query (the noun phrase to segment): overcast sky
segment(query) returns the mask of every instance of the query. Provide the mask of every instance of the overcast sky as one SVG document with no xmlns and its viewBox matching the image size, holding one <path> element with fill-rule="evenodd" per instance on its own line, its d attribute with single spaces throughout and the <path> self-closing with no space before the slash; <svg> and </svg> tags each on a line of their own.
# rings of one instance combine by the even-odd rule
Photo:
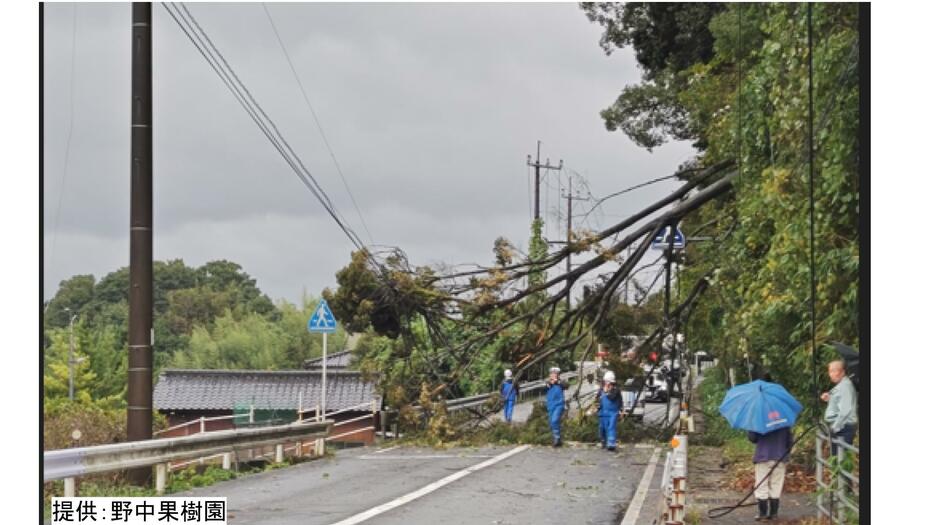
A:
<svg viewBox="0 0 934 525">
<path fill-rule="evenodd" d="M 316 128 L 261 4 L 190 4 L 192 12 L 363 240 L 402 247 L 414 264 L 491 262 L 493 240 L 501 235 L 527 249 L 530 219 L 529 180 L 526 158 L 542 140 L 542 155 L 586 176 L 591 190 L 597 197 L 673 171 L 693 154 L 688 143 L 670 144 L 649 153 L 633 145 L 622 133 L 607 133 L 599 114 L 627 84 L 639 81 L 639 71 L 629 49 L 606 56 L 598 44 L 602 28 L 589 22 L 575 4 L 379 5 L 267 4 L 367 224 L 364 229 Z M 273 299 L 299 300 L 303 289 L 315 294 L 335 284 L 335 272 L 347 263 L 353 246 L 284 162 L 161 6 L 153 6 L 154 112 L 154 257 L 159 260 L 181 258 L 192 267 L 217 258 L 238 262 Z M 98 278 L 129 263 L 130 4 L 45 4 L 44 175 L 44 294 L 51 298 L 63 278 L 85 272 Z M 675 188 L 664 182 L 610 201 L 585 227 L 605 226 Z M 563 239 L 555 211 L 559 180 L 568 174 L 548 174 L 541 205 L 549 210 L 548 238 Z"/>
</svg>

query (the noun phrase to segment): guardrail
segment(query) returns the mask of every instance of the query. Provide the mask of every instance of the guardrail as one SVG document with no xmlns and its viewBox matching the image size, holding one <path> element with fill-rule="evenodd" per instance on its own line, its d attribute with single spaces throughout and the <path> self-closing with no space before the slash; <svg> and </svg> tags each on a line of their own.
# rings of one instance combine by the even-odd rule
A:
<svg viewBox="0 0 934 525">
<path fill-rule="evenodd" d="M 816 466 L 817 500 L 818 518 L 827 517 L 832 524 L 854 523 L 853 517 L 847 518 L 848 511 L 858 521 L 859 512 L 858 491 L 859 481 L 858 470 L 855 475 L 844 468 L 845 459 L 851 454 L 858 459 L 859 449 L 838 438 L 831 438 L 819 430 L 816 439 Z M 831 445 L 835 445 L 837 449 L 835 459 L 832 463 Z M 830 477 L 829 482 L 824 482 L 825 468 Z M 825 506 L 825 500 L 830 504 Z M 825 444 L 827 450 L 825 455 Z"/>
<path fill-rule="evenodd" d="M 500 391 L 493 392 L 445 401 L 448 413 L 456 411 L 483 405 L 493 396 L 500 394 Z M 519 388 L 519 396 L 526 396 L 532 392 L 545 389 L 546 384 L 546 380 L 537 380 L 526 383 L 520 383 Z M 579 376 L 579 372 L 567 372 L 560 375 L 561 379 L 571 379 Z"/>
<path fill-rule="evenodd" d="M 662 498 L 661 509 L 668 508 L 661 512 L 661 517 L 656 522 L 668 525 L 683 525 L 685 516 L 688 466 L 688 435 L 678 434 L 671 440 L 672 450 L 667 453 L 661 482 Z"/>
<path fill-rule="evenodd" d="M 301 441 L 327 437 L 333 425 L 333 421 L 328 420 L 312 423 L 299 423 L 261 428 L 250 428 L 209 432 L 188 436 L 84 447 L 49 451 L 44 453 L 44 482 L 65 479 L 65 496 L 75 496 L 75 478 L 90 474 L 109 472 L 138 467 L 156 466 L 156 492 L 163 494 L 170 462 L 213 456 L 225 455 L 225 467 L 229 468 L 230 455 L 243 450 L 272 445 L 276 445 L 276 455 L 281 458 L 283 442 L 292 442 L 301 448 Z"/>
</svg>

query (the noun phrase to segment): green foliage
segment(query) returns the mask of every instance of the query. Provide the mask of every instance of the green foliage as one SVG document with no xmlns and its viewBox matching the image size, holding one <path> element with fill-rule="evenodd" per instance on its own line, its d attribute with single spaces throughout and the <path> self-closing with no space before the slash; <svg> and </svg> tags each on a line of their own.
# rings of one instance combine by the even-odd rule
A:
<svg viewBox="0 0 934 525">
<path fill-rule="evenodd" d="M 590 17 L 605 27 L 604 46 L 632 46 L 645 72 L 643 84 L 629 88 L 605 114 L 608 127 L 622 129 L 647 148 L 667 139 L 695 135 L 702 165 L 735 159 L 741 171 L 731 194 L 689 216 L 680 227 L 689 235 L 714 236 L 715 242 L 689 244 L 681 279 L 690 284 L 715 269 L 712 285 L 693 313 L 686 330 L 691 348 L 706 350 L 719 357 L 723 366 L 744 367 L 747 359 L 758 369 L 767 370 L 802 400 L 812 400 L 809 298 L 811 277 L 809 236 L 807 4 L 720 4 L 704 15 L 693 13 L 696 20 L 706 24 L 707 34 L 691 29 L 678 39 L 679 16 L 690 12 L 677 5 L 628 4 L 624 7 L 598 4 L 583 7 Z M 858 234 L 859 192 L 857 172 L 859 111 L 857 6 L 853 4 L 813 4 L 814 181 L 815 219 L 816 330 L 818 346 L 827 341 L 858 342 Z M 830 355 L 818 355 L 821 368 Z M 813 417 L 813 401 L 804 417 Z M 690 46 L 697 46 L 699 54 L 692 56 Z"/>
<path fill-rule="evenodd" d="M 745 352 L 751 361 L 767 369 L 800 399 L 814 398 L 809 373 L 811 367 L 809 299 L 810 291 L 807 137 L 806 5 L 776 4 L 754 8 L 733 5 L 710 24 L 717 42 L 717 54 L 709 67 L 697 67 L 692 78 L 698 91 L 732 81 L 733 93 L 693 97 L 687 104 L 713 116 L 708 129 L 710 159 L 733 157 L 741 148 L 742 172 L 734 199 L 718 210 L 703 210 L 695 219 L 699 224 L 725 213 L 739 220 L 726 219 L 715 227 L 722 233 L 734 228 L 724 242 L 697 247 L 685 276 L 692 278 L 716 265 L 720 270 L 714 288 L 720 306 L 693 319 L 688 331 L 714 351 L 727 365 L 740 363 Z M 859 194 L 857 171 L 858 81 L 855 71 L 856 7 L 851 4 L 814 4 L 815 209 L 815 252 L 817 344 L 831 340 L 858 342 L 858 238 L 857 221 Z M 736 75 L 721 73 L 726 63 L 743 60 L 742 112 L 714 110 L 735 103 Z M 740 8 L 745 27 L 759 34 L 736 36 Z M 830 354 L 818 357 L 823 364 Z"/>
<path fill-rule="evenodd" d="M 96 401 L 88 400 L 86 390 L 78 401 L 71 402 L 66 398 L 46 398 L 43 407 L 43 447 L 47 450 L 120 442 L 126 440 L 126 412 L 121 399 L 110 398 Z M 72 433 L 78 429 L 81 433 L 80 439 L 74 440 Z"/>
<path fill-rule="evenodd" d="M 542 236 L 542 231 L 544 222 L 540 217 L 532 222 L 529 250 L 529 257 L 531 261 L 536 262 L 543 260 L 547 254 L 547 245 Z M 530 274 L 528 279 L 530 287 L 544 283 L 545 276 L 543 272 L 539 270 L 533 270 Z"/>
<path fill-rule="evenodd" d="M 714 38 L 708 26 L 714 16 L 725 9 L 725 4 L 719 3 L 582 3 L 581 7 L 590 21 L 600 24 L 605 29 L 599 43 L 608 54 L 616 48 L 632 47 L 643 72 L 643 83 L 627 86 L 614 104 L 600 112 L 608 131 L 621 130 L 634 142 L 649 150 L 663 144 L 670 138 L 678 140 L 699 139 L 695 145 L 704 147 L 702 130 L 679 97 L 679 93 L 687 88 L 687 78 L 681 73 L 694 65 L 707 63 L 714 55 Z"/>
<path fill-rule="evenodd" d="M 747 441 L 743 432 L 732 428 L 719 413 L 719 406 L 722 402 L 729 387 L 728 382 L 722 369 L 718 368 L 711 368 L 704 372 L 704 378 L 698 387 L 697 395 L 700 401 L 700 409 L 703 415 L 705 430 L 704 434 L 700 437 L 698 445 L 722 446 L 726 442 L 739 440 Z"/>
</svg>

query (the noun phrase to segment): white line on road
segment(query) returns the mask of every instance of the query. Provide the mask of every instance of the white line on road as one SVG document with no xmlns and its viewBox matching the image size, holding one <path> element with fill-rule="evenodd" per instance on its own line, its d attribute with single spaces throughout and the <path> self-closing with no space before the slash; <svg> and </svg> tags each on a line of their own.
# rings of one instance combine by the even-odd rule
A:
<svg viewBox="0 0 934 525">
<path fill-rule="evenodd" d="M 650 483 L 655 471 L 659 456 L 660 448 L 656 447 L 643 475 L 631 502 L 628 507 L 623 519 L 620 525 L 635 525 L 648 491 Z"/>
<path fill-rule="evenodd" d="M 448 459 L 471 458 L 492 458 L 492 455 L 386 455 L 382 456 L 368 455 L 359 456 L 359 459 L 366 460 L 383 460 L 387 459 L 398 460 L 429 459 Z"/>
<path fill-rule="evenodd" d="M 345 519 L 332 525 L 352 525 L 360 523 L 385 512 L 410 502 L 458 480 L 470 474 L 508 458 L 529 448 L 529 445 L 522 445 L 485 461 L 464 469 L 432 483 L 418 490 L 402 496 L 391 501 Z"/>
<path fill-rule="evenodd" d="M 372 454 L 379 454 L 392 450 L 396 449 L 400 447 L 400 445 L 396 445 L 396 446 L 389 447 L 375 452 Z"/>
</svg>

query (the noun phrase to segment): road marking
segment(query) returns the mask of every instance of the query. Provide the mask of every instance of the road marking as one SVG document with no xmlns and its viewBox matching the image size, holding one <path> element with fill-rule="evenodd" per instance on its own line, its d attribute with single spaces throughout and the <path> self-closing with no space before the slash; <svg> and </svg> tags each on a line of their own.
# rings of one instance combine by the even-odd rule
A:
<svg viewBox="0 0 934 525">
<path fill-rule="evenodd" d="M 359 456 L 359 459 L 368 460 L 401 459 L 403 460 L 408 459 L 408 460 L 417 459 L 448 459 L 471 458 L 492 458 L 492 455 L 387 455 L 383 456 L 367 455 Z"/>
<path fill-rule="evenodd" d="M 396 446 L 389 447 L 384 449 L 382 449 L 370 455 L 380 454 L 391 450 L 392 450 L 396 449 L 400 447 L 400 445 L 396 445 Z"/>
<path fill-rule="evenodd" d="M 656 447 L 643 475 L 632 500 L 628 507 L 623 519 L 620 525 L 635 525 L 640 512 L 643 505 L 659 458 L 660 448 Z"/>
<path fill-rule="evenodd" d="M 499 462 L 530 448 L 530 445 L 522 445 L 485 461 L 464 469 L 432 483 L 420 489 L 368 510 L 345 519 L 331 525 L 354 525 L 417 499 L 477 471 Z"/>
</svg>

